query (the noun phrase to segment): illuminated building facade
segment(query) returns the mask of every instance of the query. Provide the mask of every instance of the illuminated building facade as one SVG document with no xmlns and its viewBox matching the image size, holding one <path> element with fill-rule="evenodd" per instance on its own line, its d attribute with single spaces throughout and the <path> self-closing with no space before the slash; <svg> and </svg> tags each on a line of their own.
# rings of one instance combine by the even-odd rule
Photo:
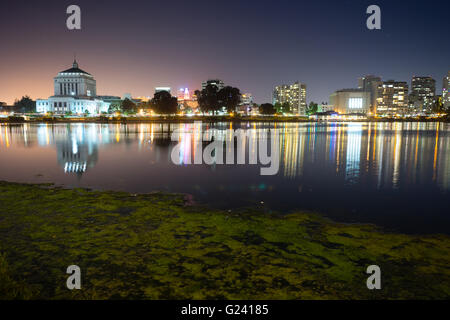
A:
<svg viewBox="0 0 450 320">
<path fill-rule="evenodd" d="M 382 84 L 382 82 L 381 77 L 376 76 L 372 75 L 367 75 L 358 79 L 358 85 L 359 89 L 362 89 L 363 91 L 370 92 L 370 102 L 369 111 L 373 113 L 375 112 L 376 108 L 378 90 L 378 86 Z"/>
<path fill-rule="evenodd" d="M 334 92 L 330 97 L 330 104 L 333 110 L 342 114 L 359 113 L 363 113 L 365 114 L 369 112 L 370 108 L 371 95 L 369 91 L 365 91 L 362 89 L 344 89 Z"/>
<path fill-rule="evenodd" d="M 280 85 L 275 87 L 273 94 L 273 104 L 279 103 L 282 104 L 287 102 L 291 105 L 291 109 L 293 113 L 301 115 L 305 115 L 307 107 L 306 98 L 306 85 L 300 82 L 296 82 L 291 85 Z"/>
<path fill-rule="evenodd" d="M 36 112 L 43 113 L 51 112 L 56 114 L 75 113 L 81 114 L 82 113 L 97 114 L 108 111 L 110 104 L 98 98 L 96 90 L 96 82 L 92 75 L 80 69 L 75 59 L 72 68 L 59 72 L 54 79 L 54 96 L 50 97 L 46 100 L 36 100 Z"/>
<path fill-rule="evenodd" d="M 379 115 L 389 116 L 400 115 L 405 115 L 408 111 L 408 86 L 407 82 L 401 82 L 390 80 L 382 83 L 378 88 L 378 93 L 376 113 Z"/>
<path fill-rule="evenodd" d="M 184 112 L 189 112 L 187 113 L 195 112 L 198 108 L 198 103 L 195 94 L 191 94 L 191 93 L 188 88 L 180 88 L 178 91 L 177 98 L 180 110 Z"/>
<path fill-rule="evenodd" d="M 225 86 L 224 82 L 222 80 L 216 79 L 211 80 L 211 79 L 203 82 L 202 83 L 202 90 L 203 90 L 209 85 L 211 85 L 216 86 L 217 90 L 218 91 L 224 88 Z"/>
<path fill-rule="evenodd" d="M 237 112 L 243 114 L 247 114 L 253 111 L 252 106 L 253 108 L 253 97 L 251 93 L 243 93 L 245 94 L 241 94 L 241 101 L 237 109 Z"/>
<path fill-rule="evenodd" d="M 410 111 L 421 112 L 430 112 L 435 99 L 435 87 L 436 83 L 434 79 L 430 77 L 414 76 L 411 81 L 411 93 L 409 97 Z"/>
<path fill-rule="evenodd" d="M 241 95 L 241 101 L 240 105 L 244 105 L 251 106 L 253 103 L 253 97 L 251 93 L 245 93 Z"/>
<path fill-rule="evenodd" d="M 180 88 L 178 91 L 177 96 L 177 100 L 180 102 L 192 100 L 190 92 L 188 88 Z"/>
<path fill-rule="evenodd" d="M 171 87 L 155 87 L 155 94 L 159 92 L 166 91 L 169 93 L 171 93 Z"/>
<path fill-rule="evenodd" d="M 442 102 L 445 109 L 450 109 L 450 71 L 448 71 L 448 73 L 446 77 L 444 77 L 443 81 L 443 85 Z"/>
</svg>

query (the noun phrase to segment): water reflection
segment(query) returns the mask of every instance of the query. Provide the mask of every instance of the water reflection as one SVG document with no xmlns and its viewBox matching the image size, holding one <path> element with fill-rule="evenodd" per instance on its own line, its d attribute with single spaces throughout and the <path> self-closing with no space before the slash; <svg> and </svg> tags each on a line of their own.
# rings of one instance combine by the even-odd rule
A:
<svg viewBox="0 0 450 320">
<path fill-rule="evenodd" d="M 450 171 L 449 125 L 445 123 L 415 123 L 234 123 L 126 124 L 42 124 L 0 125 L 0 180 L 24 182 L 51 182 L 72 187 L 84 187 L 142 192 L 150 192 L 156 190 L 191 193 L 197 200 L 228 209 L 245 205 L 263 205 L 273 209 L 286 211 L 298 208 L 322 211 L 336 219 L 363 222 L 371 222 L 413 232 L 432 231 L 449 232 L 448 198 Z M 273 176 L 261 176 L 257 140 L 277 131 L 280 162 L 278 174 Z M 213 134 L 224 137 L 223 158 L 216 154 L 212 165 L 202 164 L 202 154 L 208 142 L 202 141 L 202 136 L 210 128 Z M 171 141 L 171 132 L 177 129 L 182 131 L 179 137 L 181 165 L 175 165 L 170 158 L 177 141 Z M 245 165 L 227 165 L 227 152 L 231 150 L 234 141 L 234 161 L 238 160 L 238 152 L 245 152 Z M 240 145 L 226 129 L 243 129 L 248 136 Z"/>
<path fill-rule="evenodd" d="M 2 125 L 0 132 L 0 149 L 2 153 L 11 152 L 20 147 L 30 148 L 35 152 L 45 147 L 56 148 L 57 162 L 65 173 L 81 174 L 95 167 L 101 156 L 100 146 L 105 147 L 112 145 L 137 145 L 137 151 L 150 150 L 154 161 L 171 165 L 168 155 L 176 143 L 170 141 L 170 133 L 176 129 L 181 129 L 180 141 L 181 145 L 180 160 L 183 164 L 197 163 L 206 144 L 202 142 L 202 133 L 209 129 L 213 129 L 215 135 L 223 135 L 224 143 L 224 150 L 230 152 L 232 136 L 227 134 L 226 129 L 243 129 L 248 131 L 247 140 L 242 144 L 236 144 L 236 153 L 246 150 L 246 163 L 258 157 L 257 140 L 275 130 L 279 133 L 280 168 L 279 175 L 286 179 L 295 179 L 317 171 L 332 173 L 337 177 L 343 177 L 344 184 L 356 184 L 362 181 L 368 182 L 368 177 L 375 177 L 376 188 L 397 188 L 401 185 L 414 185 L 432 181 L 444 191 L 448 190 L 450 173 L 449 138 L 449 126 L 445 123 L 413 123 L 350 123 L 314 124 L 291 123 L 281 124 L 238 124 L 224 123 L 199 125 L 198 123 L 176 124 L 84 124 L 58 125 L 44 124 Z M 218 164 L 227 159 L 215 159 Z M 121 171 L 121 164 L 117 162 L 117 169 Z"/>
</svg>

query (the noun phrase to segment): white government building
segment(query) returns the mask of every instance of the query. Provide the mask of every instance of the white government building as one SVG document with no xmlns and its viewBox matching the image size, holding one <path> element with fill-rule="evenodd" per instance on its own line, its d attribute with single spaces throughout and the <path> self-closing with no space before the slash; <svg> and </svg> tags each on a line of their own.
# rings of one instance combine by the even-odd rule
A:
<svg viewBox="0 0 450 320">
<path fill-rule="evenodd" d="M 105 102 L 97 97 L 96 88 L 96 81 L 91 74 L 79 69 L 77 61 L 75 60 L 71 69 L 60 72 L 54 79 L 54 95 L 45 100 L 36 100 L 36 112 L 43 113 L 51 112 L 57 114 L 65 114 L 68 112 L 75 114 L 83 114 L 87 112 L 91 115 L 103 113 L 108 111 L 110 103 Z"/>
</svg>

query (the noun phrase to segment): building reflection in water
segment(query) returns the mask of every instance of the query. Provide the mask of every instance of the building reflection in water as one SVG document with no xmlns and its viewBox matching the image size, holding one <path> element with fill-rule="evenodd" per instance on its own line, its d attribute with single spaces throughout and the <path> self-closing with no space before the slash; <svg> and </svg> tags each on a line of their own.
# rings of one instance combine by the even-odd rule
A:
<svg viewBox="0 0 450 320">
<path fill-rule="evenodd" d="M 347 181 L 352 181 L 358 178 L 360 173 L 361 148 L 362 132 L 362 125 L 358 123 L 351 123 L 346 130 L 347 134 L 346 163 L 345 175 Z"/>
<path fill-rule="evenodd" d="M 278 176 L 290 180 L 310 176 L 332 175 L 346 184 L 366 183 L 375 184 L 377 188 L 408 188 L 413 185 L 431 182 L 448 191 L 450 178 L 450 144 L 449 125 L 445 123 L 387 122 L 383 123 L 245 123 L 240 124 L 220 123 L 210 124 L 206 123 L 160 124 L 156 123 L 144 124 L 42 124 L 0 125 L 0 152 L 8 151 L 16 147 L 56 147 L 58 165 L 67 173 L 81 174 L 96 166 L 101 155 L 98 147 L 109 145 L 119 145 L 137 146 L 137 150 L 132 152 L 149 152 L 152 159 L 151 163 L 164 163 L 171 166 L 170 153 L 176 142 L 170 141 L 170 133 L 176 129 L 181 129 L 182 133 L 179 138 L 181 145 L 180 160 L 189 169 L 188 164 L 199 160 L 207 143 L 201 141 L 206 129 L 213 129 L 216 136 L 222 136 L 225 142 L 223 155 L 230 151 L 231 135 L 226 136 L 226 129 L 244 129 L 248 136 L 243 144 L 235 145 L 235 154 L 238 147 L 246 152 L 246 164 L 252 157 L 258 157 L 258 140 L 276 130 L 279 136 L 280 166 Z M 216 163 L 220 163 L 220 159 L 216 157 Z"/>
<path fill-rule="evenodd" d="M 279 134 L 280 168 L 279 174 L 288 179 L 298 178 L 315 171 L 328 171 L 329 167 L 348 184 L 355 184 L 361 182 L 375 181 L 378 188 L 397 188 L 401 185 L 406 186 L 422 182 L 427 182 L 431 179 L 447 191 L 450 175 L 449 125 L 440 123 L 349 123 L 313 124 L 297 123 L 275 124 L 248 124 L 233 128 L 247 130 L 248 134 L 245 143 L 240 146 L 246 150 L 246 163 L 249 163 L 249 159 L 258 155 L 256 140 L 276 129 Z M 204 125 L 203 130 L 193 124 L 183 124 L 178 127 L 183 130 L 178 140 L 181 144 L 180 161 L 185 164 L 194 164 L 195 153 L 200 151 L 196 147 L 201 141 L 201 133 L 213 127 L 216 138 L 226 134 L 225 130 L 230 129 L 229 124 Z M 230 144 L 226 144 L 232 137 L 225 137 L 224 154 L 230 149 Z M 217 163 L 226 162 L 225 158 L 220 161 L 216 159 Z"/>
</svg>

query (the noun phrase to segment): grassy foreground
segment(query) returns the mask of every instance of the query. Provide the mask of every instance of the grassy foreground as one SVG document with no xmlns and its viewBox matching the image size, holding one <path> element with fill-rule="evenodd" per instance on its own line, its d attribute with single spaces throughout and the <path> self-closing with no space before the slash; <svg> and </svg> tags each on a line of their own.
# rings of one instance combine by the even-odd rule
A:
<svg viewBox="0 0 450 320">
<path fill-rule="evenodd" d="M 268 215 L 257 209 L 244 209 L 238 212 L 226 212 L 198 206 L 187 206 L 183 196 L 158 193 L 143 195 L 115 192 L 100 192 L 81 189 L 67 190 L 45 185 L 31 185 L 0 182 L 0 299 L 9 299 L 266 299 L 448 299 L 450 295 L 450 239 L 446 236 L 415 236 L 385 233 L 373 226 L 338 224 L 316 215 L 300 213 L 284 216 Z M 80 266 L 82 273 L 82 290 L 69 291 L 66 287 L 66 268 L 73 264 Z M 366 286 L 366 267 L 372 264 L 380 265 L 382 275 L 382 290 L 368 290 Z"/>
</svg>

